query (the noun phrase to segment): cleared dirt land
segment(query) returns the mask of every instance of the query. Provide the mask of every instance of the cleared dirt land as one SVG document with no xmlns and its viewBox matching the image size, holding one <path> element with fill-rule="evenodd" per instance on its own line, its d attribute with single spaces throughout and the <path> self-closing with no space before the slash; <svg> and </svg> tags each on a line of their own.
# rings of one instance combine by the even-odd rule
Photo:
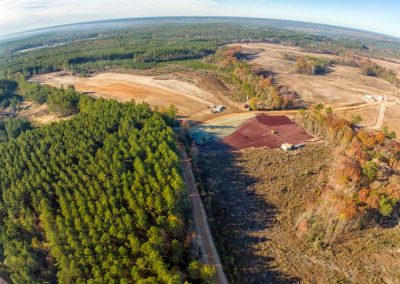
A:
<svg viewBox="0 0 400 284">
<path fill-rule="evenodd" d="M 191 83 L 182 81 L 177 79 L 163 76 L 148 76 L 108 72 L 95 74 L 89 77 L 82 78 L 71 74 L 67 72 L 56 72 L 54 73 L 46 74 L 33 77 L 31 81 L 58 87 L 70 85 L 74 85 L 76 90 L 94 97 L 100 97 L 122 101 L 127 101 L 134 100 L 138 102 L 146 102 L 153 106 L 157 106 L 163 109 L 167 108 L 172 104 L 178 108 L 178 114 L 182 116 L 195 120 L 201 120 L 218 116 L 210 113 L 209 107 L 211 104 L 218 105 L 223 105 L 227 107 L 226 112 L 241 110 L 226 99 L 217 94 L 198 87 Z"/>
<path fill-rule="evenodd" d="M 397 134 L 397 139 L 400 139 L 400 104 L 391 104 L 386 107 L 385 116 L 383 122 L 383 126 L 388 126 L 390 130 L 394 130 Z"/>
<path fill-rule="evenodd" d="M 286 153 L 276 149 L 249 149 L 233 153 L 223 152 L 216 153 L 200 152 L 199 166 L 202 171 L 202 179 L 207 196 L 205 203 L 212 222 L 211 227 L 224 267 L 231 283 L 397 283 L 400 278 L 400 227 L 369 228 L 343 236 L 335 243 L 326 248 L 317 242 L 299 239 L 294 228 L 300 213 L 304 211 L 307 204 L 317 198 L 320 189 L 326 181 L 326 174 L 332 155 L 333 147 L 324 143 L 306 145 L 302 150 Z"/>
<path fill-rule="evenodd" d="M 359 68 L 338 65 L 331 67 L 331 72 L 325 75 L 313 76 L 298 74 L 293 73 L 293 62 L 283 59 L 284 53 L 293 53 L 299 55 L 308 55 L 333 59 L 338 58 L 335 55 L 311 53 L 302 51 L 300 47 L 294 47 L 262 43 L 252 43 L 250 44 L 241 44 L 244 51 L 250 54 L 250 61 L 259 64 L 264 68 L 272 72 L 279 84 L 288 86 L 292 89 L 299 93 L 303 101 L 307 104 L 323 103 L 335 108 L 362 105 L 366 104 L 365 96 L 370 95 L 374 97 L 380 96 L 384 96 L 392 102 L 400 99 L 400 90 L 393 85 L 381 79 L 362 75 Z M 366 108 L 338 112 L 348 119 L 355 115 L 359 115 L 364 119 L 363 126 L 369 126 L 373 125 L 374 115 L 376 115 L 376 110 L 373 106 Z M 400 64 L 396 61 L 389 61 L 373 59 L 373 61 L 384 67 L 400 73 Z M 395 115 L 389 113 L 389 108 L 385 115 L 389 114 L 386 124 L 392 129 L 398 128 L 395 119 L 389 117 Z"/>
<path fill-rule="evenodd" d="M 362 75 L 359 68 L 338 65 L 331 68 L 331 72 L 325 75 L 317 76 L 311 76 L 292 73 L 293 62 L 283 59 L 284 53 L 293 53 L 299 55 L 310 55 L 318 57 L 336 58 L 336 55 L 319 54 L 304 52 L 298 47 L 290 47 L 278 45 L 258 43 L 241 45 L 246 50 L 255 53 L 254 58 L 250 61 L 259 64 L 268 70 L 275 72 L 277 81 L 283 85 L 287 85 L 297 92 L 302 96 L 303 100 L 309 103 L 317 103 L 322 102 L 334 106 L 341 106 L 364 103 L 364 95 L 380 96 L 384 95 L 390 97 L 396 93 L 400 93 L 400 90 L 388 82 L 381 79 Z M 396 70 L 400 70 L 400 64 L 377 60 L 381 64 Z"/>
<path fill-rule="evenodd" d="M 374 126 L 376 122 L 378 113 L 380 106 L 378 105 L 372 105 L 364 108 L 349 110 L 338 111 L 335 113 L 346 119 L 350 121 L 351 121 L 352 117 L 354 116 L 358 116 L 358 115 L 362 117 L 362 121 L 360 124 L 361 126 L 368 127 Z"/>
<path fill-rule="evenodd" d="M 47 104 L 45 104 L 41 105 L 36 103 L 30 102 L 25 102 L 22 104 L 23 110 L 18 111 L 18 116 L 21 117 L 28 119 L 34 126 L 41 126 L 49 124 L 53 122 L 69 119 L 71 117 L 63 117 L 59 115 L 56 113 L 49 111 Z"/>
</svg>

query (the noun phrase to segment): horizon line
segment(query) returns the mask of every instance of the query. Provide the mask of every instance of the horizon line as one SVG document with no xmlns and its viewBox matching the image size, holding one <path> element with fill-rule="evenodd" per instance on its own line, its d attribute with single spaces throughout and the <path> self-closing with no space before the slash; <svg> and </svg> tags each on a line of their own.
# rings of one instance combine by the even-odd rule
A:
<svg viewBox="0 0 400 284">
<path fill-rule="evenodd" d="M 51 26 L 46 26 L 33 29 L 23 30 L 7 34 L 0 35 L 0 41 L 14 36 L 22 35 L 26 33 L 36 32 L 49 30 L 71 26 L 80 25 L 86 25 L 99 23 L 116 22 L 120 22 L 132 20 L 147 20 L 158 19 L 197 18 L 202 19 L 200 18 L 229 19 L 245 19 L 262 20 L 283 21 L 295 23 L 312 24 L 345 29 L 350 30 L 379 35 L 381 36 L 390 37 L 397 40 L 400 40 L 400 35 L 398 36 L 375 31 L 367 30 L 360 28 L 317 22 L 311 22 L 300 20 L 287 19 L 273 18 L 251 17 L 247 16 L 147 16 L 143 17 L 138 17 L 116 18 L 103 19 L 87 21 L 79 22 L 74 22 L 63 24 Z"/>
</svg>

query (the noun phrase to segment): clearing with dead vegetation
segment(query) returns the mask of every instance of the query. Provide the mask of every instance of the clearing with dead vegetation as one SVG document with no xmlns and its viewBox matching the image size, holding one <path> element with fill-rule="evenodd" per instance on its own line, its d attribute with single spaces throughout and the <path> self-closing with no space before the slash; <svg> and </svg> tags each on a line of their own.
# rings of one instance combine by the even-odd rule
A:
<svg viewBox="0 0 400 284">
<path fill-rule="evenodd" d="M 259 64 L 264 68 L 276 74 L 276 78 L 278 82 L 291 88 L 300 94 L 303 100 L 309 103 L 325 103 L 334 106 L 343 106 L 364 103 L 364 99 L 365 95 L 380 96 L 384 95 L 390 98 L 395 94 L 400 92 L 400 90 L 388 82 L 378 78 L 363 76 L 358 68 L 354 67 L 336 65 L 331 68 L 331 72 L 322 76 L 311 76 L 292 73 L 293 62 L 284 59 L 284 53 L 292 53 L 298 55 L 307 55 L 317 57 L 324 57 L 337 60 L 338 56 L 332 55 L 303 52 L 301 48 L 262 43 L 241 44 L 245 52 L 253 54 L 250 62 Z M 390 62 L 386 62 L 391 68 L 400 70 L 400 64 Z M 378 60 L 381 63 L 386 61 Z"/>
<path fill-rule="evenodd" d="M 328 143 L 308 144 L 303 150 L 285 153 L 277 149 L 249 149 L 232 153 L 224 152 L 201 152 L 198 158 L 204 189 L 207 193 L 206 200 L 208 214 L 213 218 L 212 230 L 217 242 L 225 269 L 231 283 L 388 283 L 397 283 L 400 276 L 400 231 L 399 227 L 388 226 L 368 228 L 345 235 L 328 247 L 323 245 L 316 240 L 299 239 L 296 234 L 296 224 L 300 212 L 304 211 L 307 205 L 319 197 L 321 189 L 327 181 L 327 176 L 333 153 L 333 147 Z"/>
<path fill-rule="evenodd" d="M 49 111 L 48 104 L 43 104 L 41 105 L 36 103 L 30 102 L 25 102 L 21 104 L 21 110 L 18 111 L 17 115 L 24 118 L 28 119 L 34 126 L 41 126 L 67 119 L 71 118 L 71 116 L 64 117 L 54 112 Z"/>
</svg>

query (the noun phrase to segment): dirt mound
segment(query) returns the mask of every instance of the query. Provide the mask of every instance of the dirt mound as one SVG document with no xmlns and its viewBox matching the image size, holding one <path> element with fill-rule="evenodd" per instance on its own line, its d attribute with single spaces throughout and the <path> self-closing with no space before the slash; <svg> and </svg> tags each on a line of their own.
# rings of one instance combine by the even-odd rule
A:
<svg viewBox="0 0 400 284">
<path fill-rule="evenodd" d="M 269 116 L 265 114 L 260 114 L 244 123 L 238 130 L 224 138 L 223 142 L 234 149 L 257 148 L 261 147 L 276 148 L 280 147 L 283 143 L 297 144 L 302 143 L 312 138 L 305 130 L 297 125 L 286 116 L 282 115 L 276 116 Z"/>
<path fill-rule="evenodd" d="M 219 79 L 213 76 L 211 76 L 203 75 L 198 78 L 198 84 L 205 87 L 209 91 L 215 93 L 215 92 L 222 93 L 228 92 L 229 90 L 223 82 Z"/>
<path fill-rule="evenodd" d="M 208 92 L 222 94 L 230 91 L 228 87 L 226 86 L 224 82 L 214 75 L 209 74 L 201 72 L 202 73 L 190 72 L 174 72 L 176 73 L 171 73 L 159 75 L 153 78 L 159 80 L 176 80 L 187 83 L 192 84 Z"/>
</svg>

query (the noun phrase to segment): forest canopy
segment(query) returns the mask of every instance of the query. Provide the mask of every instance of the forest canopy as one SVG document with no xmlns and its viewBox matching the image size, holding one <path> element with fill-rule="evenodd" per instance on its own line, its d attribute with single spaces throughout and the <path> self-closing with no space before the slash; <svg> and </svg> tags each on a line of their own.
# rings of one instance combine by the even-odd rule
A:
<svg viewBox="0 0 400 284">
<path fill-rule="evenodd" d="M 147 104 L 121 103 L 77 95 L 72 90 L 63 90 L 70 93 L 73 101 L 76 95 L 79 113 L 69 120 L 30 130 L 21 120 L 16 127 L 9 126 L 7 120 L 0 125 L 0 130 L 8 135 L 0 143 L 0 228 L 1 276 L 15 283 L 138 283 L 181 283 L 186 280 L 193 281 L 193 267 L 200 267 L 192 262 L 184 243 L 187 221 L 182 215 L 187 206 L 173 132 L 160 113 L 151 110 Z M 12 132 L 14 128 L 25 131 Z"/>
<path fill-rule="evenodd" d="M 1 80 L 0 81 L 0 108 L 5 108 L 10 106 L 15 106 L 20 99 L 20 98 L 16 93 L 18 84 L 15 81 L 3 79 Z"/>
</svg>

